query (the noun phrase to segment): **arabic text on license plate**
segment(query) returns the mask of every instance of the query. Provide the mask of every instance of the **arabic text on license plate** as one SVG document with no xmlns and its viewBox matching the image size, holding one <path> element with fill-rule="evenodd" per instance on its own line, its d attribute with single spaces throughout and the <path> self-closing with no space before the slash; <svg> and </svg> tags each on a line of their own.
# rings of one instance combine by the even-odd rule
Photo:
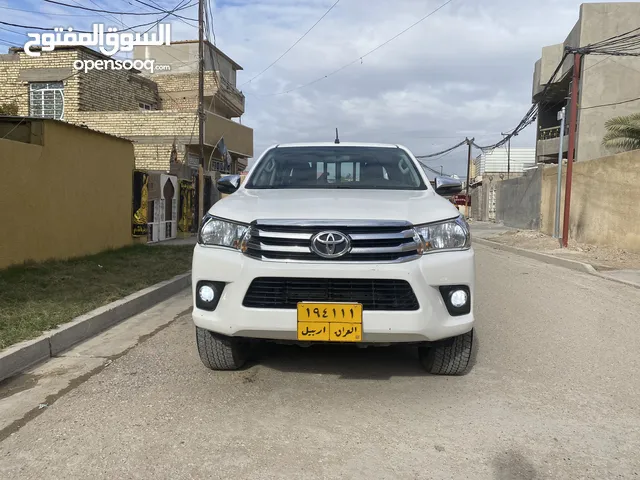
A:
<svg viewBox="0 0 640 480">
<path fill-rule="evenodd" d="M 362 305 L 355 303 L 324 303 L 300 302 L 297 306 L 297 315 L 298 323 L 297 336 L 298 340 L 352 342 L 362 342 Z"/>
</svg>

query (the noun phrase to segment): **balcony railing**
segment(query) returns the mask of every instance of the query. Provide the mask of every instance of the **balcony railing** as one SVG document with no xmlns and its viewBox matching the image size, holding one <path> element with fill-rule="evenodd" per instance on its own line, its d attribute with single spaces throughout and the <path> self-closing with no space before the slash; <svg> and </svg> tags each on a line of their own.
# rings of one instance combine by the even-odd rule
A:
<svg viewBox="0 0 640 480">
<path fill-rule="evenodd" d="M 225 78 L 221 75 L 220 76 L 220 82 L 223 88 L 230 91 L 231 92 L 240 97 L 244 100 L 244 94 L 233 85 Z"/>
<path fill-rule="evenodd" d="M 542 128 L 539 129 L 538 140 L 546 140 L 550 139 L 559 138 L 560 134 L 561 126 L 554 126 L 556 127 Z M 565 125 L 564 135 L 568 135 L 569 131 L 569 125 Z"/>
</svg>

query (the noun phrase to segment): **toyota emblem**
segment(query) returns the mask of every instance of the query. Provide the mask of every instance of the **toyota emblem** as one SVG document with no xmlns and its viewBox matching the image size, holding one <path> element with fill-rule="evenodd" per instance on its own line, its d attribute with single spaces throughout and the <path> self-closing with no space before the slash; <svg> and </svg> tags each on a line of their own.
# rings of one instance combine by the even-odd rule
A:
<svg viewBox="0 0 640 480">
<path fill-rule="evenodd" d="M 321 257 L 331 259 L 340 257 L 348 253 L 351 247 L 351 239 L 346 235 L 337 231 L 324 231 L 318 233 L 312 237 L 310 247 L 312 251 Z"/>
</svg>

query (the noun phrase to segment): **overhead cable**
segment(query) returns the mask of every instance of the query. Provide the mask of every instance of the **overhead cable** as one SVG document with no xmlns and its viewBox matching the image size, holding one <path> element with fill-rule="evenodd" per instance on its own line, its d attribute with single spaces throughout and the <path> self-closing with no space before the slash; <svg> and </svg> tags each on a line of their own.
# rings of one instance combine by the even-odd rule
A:
<svg viewBox="0 0 640 480">
<path fill-rule="evenodd" d="M 416 156 L 417 159 L 423 159 L 435 157 L 452 151 L 467 143 L 469 141 L 466 139 L 461 142 L 453 146 L 442 151 L 431 154 L 425 155 Z"/>
<path fill-rule="evenodd" d="M 96 12 L 107 14 L 121 15 L 130 16 L 147 16 L 152 15 L 156 16 L 160 13 L 152 12 L 132 12 L 112 11 L 101 9 L 97 9 L 89 7 L 78 5 L 73 5 L 55 0 L 43 0 L 48 3 L 64 6 L 68 8 L 79 9 L 87 11 Z M 167 10 L 158 9 L 157 7 L 153 7 L 163 13 L 168 13 Z M 190 6 L 185 6 L 173 11 L 179 11 L 189 7 Z"/>
<path fill-rule="evenodd" d="M 329 8 L 305 33 L 301 36 L 286 50 L 277 58 L 273 62 L 260 72 L 242 84 L 241 83 L 240 88 L 248 83 L 250 83 L 257 78 L 263 74 L 267 71 L 279 61 L 313 30 L 334 8 L 341 0 L 336 0 Z"/>
<path fill-rule="evenodd" d="M 447 1 L 402 31 L 371 50 L 339 68 L 327 74 L 312 81 L 287 90 L 258 96 L 262 97 L 277 96 L 287 94 L 307 87 L 326 79 L 359 62 L 362 62 L 363 59 L 399 37 L 439 11 L 454 0 L 447 0 Z"/>
</svg>

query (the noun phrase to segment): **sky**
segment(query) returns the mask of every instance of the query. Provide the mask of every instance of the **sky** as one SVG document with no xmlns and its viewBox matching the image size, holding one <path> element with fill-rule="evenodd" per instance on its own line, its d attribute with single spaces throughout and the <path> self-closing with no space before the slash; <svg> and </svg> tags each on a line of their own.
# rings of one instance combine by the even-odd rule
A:
<svg viewBox="0 0 640 480">
<path fill-rule="evenodd" d="M 454 0 L 416 26 L 369 55 L 364 55 L 441 6 L 447 0 L 341 0 L 312 31 L 265 73 L 246 83 L 277 59 L 334 4 L 334 0 L 213 0 L 216 45 L 245 69 L 238 73 L 238 85 L 246 97 L 246 111 L 241 123 L 253 128 L 255 157 L 275 143 L 333 141 L 338 127 L 341 140 L 403 144 L 418 156 L 441 151 L 469 137 L 481 145 L 498 142 L 502 133 L 513 129 L 530 107 L 534 64 L 543 46 L 563 42 L 578 19 L 580 0 Z M 98 21 L 113 26 L 141 24 L 159 18 L 154 16 L 109 16 L 47 3 L 42 0 L 0 0 L 4 21 L 44 27 L 69 26 L 80 30 Z M 449 154 L 426 161 L 431 167 L 449 174 L 466 175 L 466 147 L 462 147 Z M 65 3 L 116 11 L 151 12 L 136 0 L 58 0 Z M 0 52 L 6 52 L 7 43 L 23 45 L 27 30 L 0 25 Z M 197 39 L 197 29 L 178 20 L 172 20 L 172 40 Z M 512 140 L 512 148 L 535 146 L 535 123 Z M 179 0 L 148 0 L 171 10 Z M 186 17 L 197 18 L 196 7 L 179 12 Z M 324 77 L 352 62 L 337 73 Z"/>
</svg>

